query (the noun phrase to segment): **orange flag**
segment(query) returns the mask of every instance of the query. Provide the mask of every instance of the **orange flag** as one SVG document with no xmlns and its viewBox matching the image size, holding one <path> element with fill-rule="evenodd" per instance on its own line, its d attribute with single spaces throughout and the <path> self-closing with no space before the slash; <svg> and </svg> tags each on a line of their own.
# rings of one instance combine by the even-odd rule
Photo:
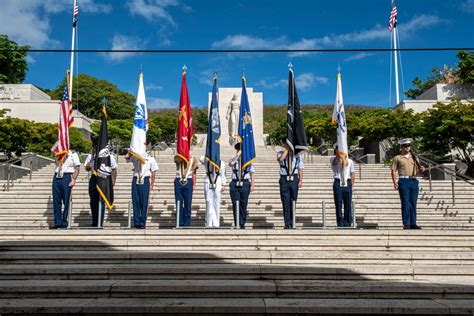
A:
<svg viewBox="0 0 474 316">
<path fill-rule="evenodd" d="M 186 164 L 188 164 L 190 159 L 190 147 L 193 135 L 192 120 L 192 113 L 189 98 L 186 80 L 186 68 L 184 66 L 182 76 L 182 82 L 180 100 L 179 108 L 178 129 L 177 152 L 178 156 L 179 156 L 186 161 Z"/>
</svg>

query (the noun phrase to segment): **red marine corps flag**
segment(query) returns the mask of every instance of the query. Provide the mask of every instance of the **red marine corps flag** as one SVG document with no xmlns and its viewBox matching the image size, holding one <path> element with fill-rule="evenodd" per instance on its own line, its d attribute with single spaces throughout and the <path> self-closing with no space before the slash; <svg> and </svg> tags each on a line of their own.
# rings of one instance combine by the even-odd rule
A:
<svg viewBox="0 0 474 316">
<path fill-rule="evenodd" d="M 182 82 L 180 98 L 179 111 L 178 125 L 177 154 L 180 157 L 186 162 L 186 167 L 189 162 L 190 158 L 190 146 L 192 139 L 193 135 L 192 120 L 192 115 L 188 92 L 186 81 L 186 66 L 184 66 L 182 76 Z"/>
</svg>

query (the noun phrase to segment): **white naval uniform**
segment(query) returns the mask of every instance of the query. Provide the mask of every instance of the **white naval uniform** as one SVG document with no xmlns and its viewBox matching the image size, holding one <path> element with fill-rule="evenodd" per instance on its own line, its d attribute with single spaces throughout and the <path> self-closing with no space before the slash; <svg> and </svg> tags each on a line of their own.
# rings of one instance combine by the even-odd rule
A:
<svg viewBox="0 0 474 316">
<path fill-rule="evenodd" d="M 220 227 L 220 215 L 221 197 L 222 193 L 221 191 L 222 187 L 226 185 L 225 164 L 221 159 L 219 175 L 216 180 L 216 185 L 215 189 L 210 189 L 210 181 L 209 177 L 206 172 L 204 183 L 204 190 L 207 208 L 206 209 L 206 227 Z M 201 156 L 200 160 L 203 165 L 205 165 L 205 160 L 204 156 Z"/>
</svg>

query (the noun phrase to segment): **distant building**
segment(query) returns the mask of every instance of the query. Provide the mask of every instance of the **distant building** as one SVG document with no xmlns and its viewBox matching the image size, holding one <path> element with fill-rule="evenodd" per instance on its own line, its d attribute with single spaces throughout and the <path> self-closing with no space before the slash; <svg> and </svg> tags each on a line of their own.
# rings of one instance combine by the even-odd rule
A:
<svg viewBox="0 0 474 316">
<path fill-rule="evenodd" d="M 416 113 L 423 112 L 431 108 L 438 102 L 449 103 L 454 98 L 459 99 L 462 101 L 474 100 L 474 85 L 448 84 L 436 84 L 429 89 L 423 93 L 415 100 L 404 100 L 397 105 L 396 109 L 408 110 L 411 109 Z"/>
<path fill-rule="evenodd" d="M 33 85 L 29 84 L 0 84 L 0 109 L 9 109 L 6 115 L 11 117 L 30 120 L 35 122 L 54 123 L 58 123 L 60 111 L 60 100 L 51 100 L 51 97 Z M 87 117 L 75 109 L 73 112 L 74 120 L 73 126 L 82 131 L 86 137 L 90 140 L 91 130 L 90 124 L 94 121 Z"/>
</svg>

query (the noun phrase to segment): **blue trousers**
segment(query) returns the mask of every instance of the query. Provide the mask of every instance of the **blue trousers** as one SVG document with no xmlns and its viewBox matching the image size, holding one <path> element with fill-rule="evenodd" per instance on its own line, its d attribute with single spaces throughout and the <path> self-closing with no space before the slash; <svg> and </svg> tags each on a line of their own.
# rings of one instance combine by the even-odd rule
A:
<svg viewBox="0 0 474 316">
<path fill-rule="evenodd" d="M 55 174 L 53 178 L 52 185 L 53 200 L 54 220 L 55 226 L 67 228 L 68 224 L 68 216 L 70 201 L 71 189 L 69 186 L 71 179 L 72 173 L 64 173 L 62 178 L 58 179 Z M 62 206 L 64 203 L 64 210 L 62 210 Z"/>
<path fill-rule="evenodd" d="M 416 213 L 417 201 L 419 190 L 419 181 L 416 179 L 398 179 L 398 187 L 401 203 L 401 209 L 403 225 L 405 226 L 410 225 L 416 225 Z"/>
<path fill-rule="evenodd" d="M 150 177 L 145 177 L 143 180 L 143 184 L 139 185 L 137 183 L 137 177 L 133 177 L 132 184 L 132 196 L 133 212 L 133 216 L 134 226 L 137 228 L 142 227 L 140 228 L 145 228 L 147 219 L 148 204 L 150 188 Z"/>
<path fill-rule="evenodd" d="M 105 201 L 100 199 L 100 195 L 98 191 L 96 186 L 97 184 L 97 176 L 96 176 L 92 174 L 89 180 L 89 186 L 90 206 L 92 217 L 92 226 L 97 228 L 98 224 L 99 199 L 100 201 L 101 207 L 101 226 L 103 226 L 104 217 L 105 211 Z"/>
<path fill-rule="evenodd" d="M 239 201 L 239 212 L 238 210 L 239 218 L 239 224 L 240 228 L 244 228 L 246 223 L 247 217 L 247 209 L 248 201 L 250 193 L 250 180 L 242 180 L 242 186 L 237 186 L 237 180 L 232 180 L 229 185 L 229 189 L 230 195 L 232 201 L 233 209 L 234 225 L 236 225 L 237 207 L 237 201 Z"/>
<path fill-rule="evenodd" d="M 336 212 L 336 219 L 338 227 L 350 227 L 352 224 L 352 180 L 347 180 L 347 187 L 340 187 L 340 179 L 334 179 L 333 188 L 334 200 Z M 342 207 L 344 204 L 344 215 L 342 212 Z"/>
<path fill-rule="evenodd" d="M 279 185 L 280 187 L 280 195 L 282 203 L 285 226 L 292 226 L 293 222 L 293 211 L 292 207 L 293 201 L 297 201 L 298 193 L 298 184 L 299 178 L 296 173 L 293 177 L 293 181 L 286 181 L 287 176 L 280 175 Z"/>
<path fill-rule="evenodd" d="M 179 226 L 190 226 L 191 217 L 192 199 L 193 190 L 192 185 L 192 179 L 188 179 L 187 184 L 181 184 L 177 177 L 174 184 L 175 194 L 175 201 L 177 206 L 178 200 L 180 203 Z"/>
</svg>

